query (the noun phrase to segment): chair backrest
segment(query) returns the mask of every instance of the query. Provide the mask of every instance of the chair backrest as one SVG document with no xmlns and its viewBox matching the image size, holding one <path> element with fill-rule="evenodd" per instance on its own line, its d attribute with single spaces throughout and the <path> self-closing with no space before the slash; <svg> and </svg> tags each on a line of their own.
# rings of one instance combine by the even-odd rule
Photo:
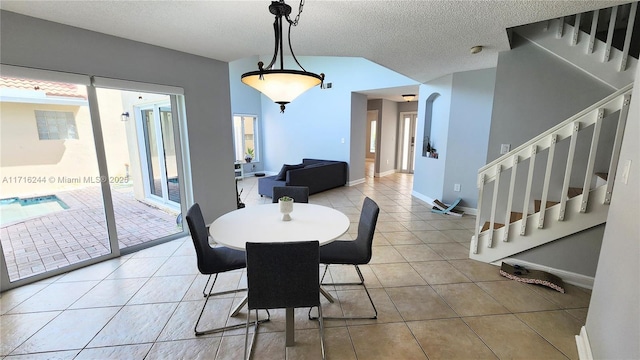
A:
<svg viewBox="0 0 640 360">
<path fill-rule="evenodd" d="M 372 256 L 372 244 L 376 225 L 380 209 L 376 202 L 367 197 L 364 200 L 359 220 L 357 237 L 355 243 L 357 250 L 357 256 L 359 264 L 365 264 L 369 262 Z"/>
<path fill-rule="evenodd" d="M 309 193 L 309 188 L 305 186 L 274 186 L 273 191 L 272 202 L 277 203 L 279 198 L 283 196 L 288 196 L 294 199 L 294 202 L 303 203 L 308 203 Z"/>
<path fill-rule="evenodd" d="M 270 309 L 304 307 L 312 307 L 320 304 L 319 265 L 319 241 L 302 241 L 300 242 L 265 243 L 246 242 L 247 278 L 248 309 Z"/>
<path fill-rule="evenodd" d="M 209 245 L 207 228 L 199 204 L 197 202 L 188 209 L 186 218 L 197 256 L 197 262 L 199 271 L 203 274 L 210 274 L 222 271 L 225 271 L 224 263 L 224 259 L 221 259 L 219 254 Z"/>
</svg>

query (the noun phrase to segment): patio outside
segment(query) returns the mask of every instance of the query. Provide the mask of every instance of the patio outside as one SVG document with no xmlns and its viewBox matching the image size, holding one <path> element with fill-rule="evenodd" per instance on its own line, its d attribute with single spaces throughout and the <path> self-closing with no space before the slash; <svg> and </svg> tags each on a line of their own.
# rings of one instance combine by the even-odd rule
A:
<svg viewBox="0 0 640 360">
<path fill-rule="evenodd" d="M 0 228 L 0 236 L 10 280 L 13 281 L 31 276 L 110 253 L 106 222 L 99 185 L 86 188 L 54 193 L 70 208 L 5 225 Z M 131 187 L 112 188 L 112 197 L 114 205 L 119 247 L 124 248 L 167 236 L 182 231 L 182 224 L 176 221 L 179 213 L 168 209 L 163 209 L 135 198 Z"/>
</svg>

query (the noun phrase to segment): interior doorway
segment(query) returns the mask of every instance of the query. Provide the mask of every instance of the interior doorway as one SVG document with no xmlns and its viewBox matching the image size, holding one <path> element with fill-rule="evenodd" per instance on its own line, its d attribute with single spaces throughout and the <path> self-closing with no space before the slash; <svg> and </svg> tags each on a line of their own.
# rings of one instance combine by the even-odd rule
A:
<svg viewBox="0 0 640 360">
<path fill-rule="evenodd" d="M 413 173 L 415 165 L 415 144 L 417 125 L 417 112 L 401 112 L 400 133 L 400 167 L 399 171 L 405 173 Z"/>
</svg>

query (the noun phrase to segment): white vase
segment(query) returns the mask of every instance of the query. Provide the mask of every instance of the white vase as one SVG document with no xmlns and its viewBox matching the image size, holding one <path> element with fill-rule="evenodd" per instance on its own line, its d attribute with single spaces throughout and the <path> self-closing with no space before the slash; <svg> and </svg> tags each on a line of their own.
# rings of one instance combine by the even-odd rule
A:
<svg viewBox="0 0 640 360">
<path fill-rule="evenodd" d="M 283 215 L 282 217 L 282 221 L 290 221 L 291 219 L 290 215 L 289 215 L 293 210 L 293 203 L 295 203 L 291 200 L 284 201 L 280 200 L 278 200 L 280 209 L 280 211 Z"/>
</svg>

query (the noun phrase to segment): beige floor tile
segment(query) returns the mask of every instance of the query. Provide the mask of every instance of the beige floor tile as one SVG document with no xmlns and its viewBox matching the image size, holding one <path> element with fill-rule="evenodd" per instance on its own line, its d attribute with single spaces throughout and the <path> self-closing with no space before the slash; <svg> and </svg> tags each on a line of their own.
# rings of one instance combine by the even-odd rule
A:
<svg viewBox="0 0 640 360">
<path fill-rule="evenodd" d="M 60 360 L 65 360 L 80 359 L 75 356 L 79 354 L 79 350 L 70 350 L 66 351 L 50 352 L 37 353 L 33 353 L 22 355 L 13 355 L 5 359 L 11 360 L 53 360 L 51 359 Z"/>
<path fill-rule="evenodd" d="M 398 263 L 394 264 L 374 264 L 370 265 L 371 268 L 380 282 L 385 287 L 393 287 L 419 285 L 426 285 L 426 283 L 414 269 L 407 263 Z"/>
<path fill-rule="evenodd" d="M 384 235 L 388 242 L 393 245 L 399 245 L 418 244 L 422 244 L 422 241 L 411 232 L 394 232 L 390 233 L 385 233 Z"/>
<path fill-rule="evenodd" d="M 467 247 L 463 246 L 458 243 L 454 242 L 452 243 L 436 243 L 428 244 L 428 246 L 445 259 L 449 260 L 458 259 L 468 259 L 469 255 L 469 251 Z"/>
<path fill-rule="evenodd" d="M 109 321 L 118 311 L 121 308 L 115 307 L 104 307 L 104 308 L 69 310 L 63 312 L 32 336 L 13 352 L 16 354 L 21 354 L 51 351 L 60 351 L 72 349 L 83 349 L 91 340 Z"/>
<path fill-rule="evenodd" d="M 181 359 L 206 360 L 215 358 L 220 342 L 220 338 L 200 338 L 196 339 L 159 342 L 154 343 L 151 349 L 145 359 L 148 360 Z"/>
<path fill-rule="evenodd" d="M 53 319 L 61 313 L 60 311 L 54 311 L 50 312 L 39 312 L 26 314 L 4 315 L 0 317 L 0 356 L 9 354 L 26 340 L 42 328 Z"/>
<path fill-rule="evenodd" d="M 429 223 L 432 227 L 438 230 L 445 230 L 460 229 L 464 229 L 464 227 L 451 219 L 448 219 L 444 220 L 430 220 Z"/>
<path fill-rule="evenodd" d="M 397 263 L 406 262 L 403 256 L 392 246 L 378 246 L 372 248 L 372 257 L 369 264 Z"/>
<path fill-rule="evenodd" d="M 132 344 L 148 342 L 153 342 L 158 336 L 177 306 L 177 303 L 165 303 L 161 304 L 129 305 L 122 308 L 113 318 L 93 339 L 89 344 L 89 347 L 95 347 Z"/>
<path fill-rule="evenodd" d="M 87 348 L 81 351 L 75 359 L 80 360 L 110 359 L 141 359 L 145 357 L 151 348 L 153 344 L 149 343 L 144 344 L 126 345 L 118 346 L 114 346 L 95 348 Z"/>
<path fill-rule="evenodd" d="M 419 245 L 397 245 L 393 247 L 404 257 L 406 261 L 411 262 L 425 261 L 436 260 L 442 260 L 443 258 L 434 251 L 428 246 L 424 244 Z"/>
<path fill-rule="evenodd" d="M 424 262 L 412 262 L 411 265 L 429 284 L 444 284 L 459 283 L 472 282 L 465 275 L 454 267 L 447 261 L 428 261 Z"/>
<path fill-rule="evenodd" d="M 125 260 L 121 258 L 116 258 L 73 271 L 63 275 L 57 282 L 69 282 L 76 281 L 97 280 L 101 280 L 105 278 L 109 275 L 125 262 Z"/>
<path fill-rule="evenodd" d="M 92 288 L 98 284 L 98 281 L 84 281 L 80 282 L 58 283 L 53 283 L 49 285 L 12 309 L 8 312 L 9 314 L 58 310 L 63 310 L 67 308 L 85 294 Z"/>
<path fill-rule="evenodd" d="M 466 229 L 464 230 L 442 230 L 442 233 L 446 236 L 452 239 L 457 242 L 467 244 L 469 244 L 473 235 L 474 235 L 473 231 Z"/>
<path fill-rule="evenodd" d="M 561 352 L 512 314 L 500 315 L 465 318 L 463 319 L 469 326 L 500 359 L 525 359 L 529 360 L 544 359 L 562 359 L 566 360 L 566 358 Z"/>
<path fill-rule="evenodd" d="M 123 279 L 103 280 L 69 307 L 73 309 L 98 307 L 113 306 L 124 306 L 133 296 L 148 280 L 147 278 L 133 278 L 131 279 Z"/>
<path fill-rule="evenodd" d="M 428 359 L 416 341 L 406 324 L 402 323 L 394 323 L 392 324 L 379 324 L 356 326 L 349 327 L 349 331 L 355 350 L 358 359 L 374 360 L 379 359 L 385 360 L 392 359 Z"/>
<path fill-rule="evenodd" d="M 565 293 L 561 293 L 548 287 L 542 286 L 535 286 L 531 287 L 532 290 L 553 302 L 557 304 L 562 308 L 568 309 L 573 308 L 588 308 L 590 302 L 591 292 L 587 289 L 583 289 L 573 285 L 564 283 Z"/>
<path fill-rule="evenodd" d="M 516 314 L 516 316 L 571 359 L 579 359 L 576 343 L 575 336 L 579 334 L 581 328 L 585 323 L 578 320 L 565 311 L 560 310 L 558 311 L 552 311 L 536 312 Z"/>
<path fill-rule="evenodd" d="M 144 304 L 166 302 L 176 302 L 182 300 L 182 299 L 191 285 L 196 276 L 197 275 L 184 275 L 182 276 L 166 276 L 154 277 L 148 280 L 145 284 L 131 299 L 127 304 Z"/>
<path fill-rule="evenodd" d="M 457 315 L 437 293 L 430 286 L 414 286 L 410 287 L 404 287 L 390 288 L 386 290 L 392 300 L 398 309 L 405 321 L 436 319 L 457 317 Z"/>
<path fill-rule="evenodd" d="M 473 359 L 497 359 L 496 355 L 492 352 L 472 330 L 460 319 L 446 319 L 408 322 L 407 324 L 416 338 L 420 345 L 431 360 L 443 359 L 450 360 L 458 359 L 462 360 Z"/>
<path fill-rule="evenodd" d="M 132 258 L 128 260 L 108 276 L 107 279 L 151 277 L 164 263 L 168 259 L 165 257 L 151 257 L 147 258 L 141 257 L 143 258 Z"/>
<path fill-rule="evenodd" d="M 195 254 L 192 256 L 174 256 L 170 258 L 160 267 L 155 276 L 163 276 L 186 275 L 195 275 L 200 273 L 197 267 L 197 258 Z"/>
<path fill-rule="evenodd" d="M 377 319 L 373 320 L 369 319 L 347 320 L 346 325 L 356 325 L 375 324 L 390 323 L 403 322 L 402 318 L 397 308 L 387 293 L 384 289 L 371 289 L 370 292 L 372 299 L 378 313 Z M 365 297 L 358 300 L 363 303 L 362 310 L 363 311 L 353 315 L 362 316 L 370 316 L 374 314 L 373 309 L 364 305 L 364 301 L 367 301 Z"/>
<path fill-rule="evenodd" d="M 356 354 L 348 331 L 346 327 L 342 327 L 338 328 L 325 328 L 325 344 L 326 358 L 329 359 L 352 360 L 356 360 Z M 295 356 L 291 359 L 297 359 Z"/>
<path fill-rule="evenodd" d="M 380 221 L 380 219 L 379 219 L 376 225 L 376 230 L 380 232 L 386 233 L 387 232 L 404 232 L 408 231 L 408 229 L 400 223 L 395 220 L 396 219 L 391 219 L 388 221 Z"/>
<path fill-rule="evenodd" d="M 588 308 L 581 308 L 579 309 L 568 309 L 566 310 L 567 312 L 581 323 L 586 324 L 587 315 L 588 311 Z"/>
<path fill-rule="evenodd" d="M 471 283 L 461 283 L 459 284 L 432 285 L 433 289 L 444 298 L 447 303 L 461 316 L 472 316 L 496 314 L 504 314 L 510 312 L 506 308 L 490 296 L 483 290 L 475 284 Z"/>
<path fill-rule="evenodd" d="M 22 302 L 29 298 L 49 285 L 49 283 L 39 282 L 27 285 L 16 288 L 0 293 L 0 314 L 4 314 L 8 312 L 13 308 Z"/>
<path fill-rule="evenodd" d="M 439 230 L 433 230 L 431 231 L 412 231 L 416 236 L 426 244 L 437 243 L 450 243 L 454 242 L 454 240 Z"/>
<path fill-rule="evenodd" d="M 560 308 L 557 305 L 532 291 L 530 288 L 537 285 L 526 284 L 515 281 L 497 281 L 493 282 L 477 282 L 476 284 L 484 290 L 491 296 L 507 308 L 512 313 L 532 311 L 552 310 Z"/>
<path fill-rule="evenodd" d="M 500 275 L 500 268 L 497 266 L 470 259 L 462 259 L 460 260 L 451 260 L 448 262 L 460 271 L 472 281 L 491 281 L 502 280 L 507 281 L 508 279 Z"/>
<path fill-rule="evenodd" d="M 417 221 L 409 221 L 407 222 L 403 221 L 399 222 L 406 228 L 410 231 L 419 231 L 438 230 L 433 226 L 431 225 L 429 221 L 423 220 L 419 220 Z"/>
</svg>

